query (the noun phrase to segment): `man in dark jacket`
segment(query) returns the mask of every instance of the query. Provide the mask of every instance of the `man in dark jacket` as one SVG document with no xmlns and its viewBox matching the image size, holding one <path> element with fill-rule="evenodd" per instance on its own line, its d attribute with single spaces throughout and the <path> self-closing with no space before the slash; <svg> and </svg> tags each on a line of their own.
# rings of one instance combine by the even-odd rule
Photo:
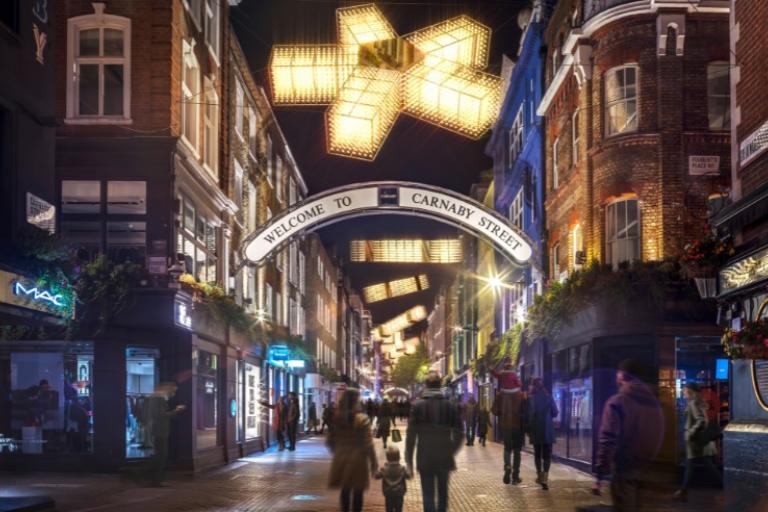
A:
<svg viewBox="0 0 768 512">
<path fill-rule="evenodd" d="M 289 392 L 288 405 L 286 411 L 286 428 L 289 444 L 288 451 L 295 451 L 297 438 L 298 426 L 300 418 L 300 407 L 298 398 L 295 392 Z"/>
<path fill-rule="evenodd" d="M 426 390 L 411 410 L 406 439 L 406 461 L 409 473 L 413 474 L 413 463 L 414 449 L 417 448 L 416 463 L 420 475 L 425 512 L 443 512 L 447 511 L 449 473 L 456 469 L 454 456 L 462 445 L 463 439 L 461 415 L 457 407 L 449 402 L 441 392 L 441 378 L 437 372 L 430 372 L 425 382 Z"/>
<path fill-rule="evenodd" d="M 608 474 L 612 473 L 610 488 L 614 507 L 617 512 L 635 512 L 639 510 L 641 500 L 638 496 L 643 475 L 659 451 L 663 437 L 664 419 L 661 408 L 657 399 L 641 379 L 645 374 L 644 367 L 634 360 L 625 360 L 619 366 L 617 376 L 618 392 L 609 399 L 604 406 L 598 439 L 598 451 L 595 469 L 598 487 Z"/>
<path fill-rule="evenodd" d="M 474 442 L 478 417 L 478 411 L 477 404 L 473 395 L 470 395 L 463 409 L 463 415 L 465 424 L 466 440 L 466 446 L 473 446 Z"/>
<path fill-rule="evenodd" d="M 511 482 L 516 485 L 522 482 L 520 476 L 521 452 L 524 441 L 524 432 L 526 413 L 526 402 L 519 379 L 511 370 L 505 370 L 506 387 L 500 389 L 497 395 L 494 414 L 498 416 L 504 448 L 503 456 L 504 470 L 503 481 L 506 485 Z"/>
</svg>

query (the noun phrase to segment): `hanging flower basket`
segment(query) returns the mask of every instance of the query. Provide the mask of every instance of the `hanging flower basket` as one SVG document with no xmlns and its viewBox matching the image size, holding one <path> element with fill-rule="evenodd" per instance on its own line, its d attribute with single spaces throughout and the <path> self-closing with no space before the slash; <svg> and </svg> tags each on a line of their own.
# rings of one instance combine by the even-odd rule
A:
<svg viewBox="0 0 768 512">
<path fill-rule="evenodd" d="M 764 320 L 759 320 L 752 322 L 748 322 L 738 331 L 731 329 L 726 329 L 721 340 L 722 344 L 727 355 L 732 359 L 768 359 L 768 323 Z"/>
<path fill-rule="evenodd" d="M 721 240 L 715 231 L 705 225 L 705 233 L 701 238 L 685 245 L 679 260 L 681 267 L 681 271 L 684 276 L 692 279 L 701 278 L 714 278 L 718 269 L 734 252 L 732 244 L 729 240 Z"/>
</svg>

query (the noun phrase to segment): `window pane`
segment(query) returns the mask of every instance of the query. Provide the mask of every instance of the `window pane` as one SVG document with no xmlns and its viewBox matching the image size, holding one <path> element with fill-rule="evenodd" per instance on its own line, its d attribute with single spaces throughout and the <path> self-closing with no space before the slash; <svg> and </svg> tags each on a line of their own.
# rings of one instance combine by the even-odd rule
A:
<svg viewBox="0 0 768 512">
<path fill-rule="evenodd" d="M 113 29 L 104 29 L 104 56 L 123 56 L 123 33 L 121 30 Z"/>
<path fill-rule="evenodd" d="M 211 224 L 206 224 L 206 240 L 205 240 L 207 251 L 215 255 L 216 251 L 216 228 Z"/>
<path fill-rule="evenodd" d="M 619 71 L 611 71 L 607 73 L 606 78 L 605 88 L 606 102 L 611 102 L 623 98 L 623 74 Z"/>
<path fill-rule="evenodd" d="M 206 224 L 205 219 L 199 215 L 197 216 L 195 234 L 197 239 L 203 241 L 205 240 L 205 232 Z"/>
<path fill-rule="evenodd" d="M 611 240 L 615 238 L 616 231 L 615 216 L 615 204 L 609 204 L 606 208 L 606 240 Z"/>
<path fill-rule="evenodd" d="M 193 206 L 186 200 L 184 203 L 184 227 L 191 232 L 194 232 L 195 211 Z"/>
<path fill-rule="evenodd" d="M 188 274 L 196 275 L 195 270 L 195 244 L 191 240 L 184 238 L 184 247 L 183 254 L 184 252 L 185 269 Z"/>
<path fill-rule="evenodd" d="M 79 30 L 79 56 L 99 56 L 99 29 Z"/>
<path fill-rule="evenodd" d="M 639 237 L 639 213 L 638 202 L 634 200 L 631 201 L 627 201 L 627 220 L 628 224 L 627 235 L 629 237 Z"/>
<path fill-rule="evenodd" d="M 119 116 L 123 115 L 123 93 L 124 89 L 123 64 L 106 64 L 104 67 L 104 115 L 114 115 Z"/>
<path fill-rule="evenodd" d="M 624 238 L 626 235 L 626 229 L 627 225 L 626 216 L 626 203 L 623 201 L 616 203 L 616 238 Z"/>
<path fill-rule="evenodd" d="M 64 180 L 62 183 L 62 205 L 61 209 L 62 213 L 100 213 L 100 181 L 82 181 Z"/>
<path fill-rule="evenodd" d="M 99 105 L 98 101 L 99 95 L 99 66 L 95 64 L 83 64 L 79 66 L 79 75 L 78 80 L 79 84 L 78 93 L 78 111 L 80 115 L 99 115 Z"/>
<path fill-rule="evenodd" d="M 107 212 L 117 214 L 146 214 L 146 181 L 109 181 L 107 187 Z"/>
<path fill-rule="evenodd" d="M 118 262 L 127 261 L 140 262 L 144 262 L 146 239 L 146 222 L 118 221 L 112 221 L 107 223 L 107 237 L 108 253 L 109 257 Z"/>
<path fill-rule="evenodd" d="M 63 238 L 76 252 L 77 257 L 82 260 L 92 260 L 99 252 L 101 245 L 101 222 L 97 221 L 68 221 L 61 221 L 61 234 Z"/>
<path fill-rule="evenodd" d="M 196 273 L 195 274 L 196 279 L 201 282 L 208 282 L 206 271 L 206 255 L 199 247 L 196 251 L 195 266 Z"/>
</svg>

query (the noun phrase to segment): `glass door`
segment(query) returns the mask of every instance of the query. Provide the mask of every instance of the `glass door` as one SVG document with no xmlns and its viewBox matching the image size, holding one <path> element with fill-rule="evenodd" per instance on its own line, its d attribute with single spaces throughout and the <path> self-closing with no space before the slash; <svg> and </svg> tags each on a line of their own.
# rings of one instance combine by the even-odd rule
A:
<svg viewBox="0 0 768 512">
<path fill-rule="evenodd" d="M 149 401 L 158 383 L 157 370 L 157 361 L 159 357 L 159 350 L 150 348 L 128 347 L 126 353 L 126 430 L 125 434 L 126 458 L 145 458 L 153 455 L 152 436 L 152 420 Z"/>
</svg>

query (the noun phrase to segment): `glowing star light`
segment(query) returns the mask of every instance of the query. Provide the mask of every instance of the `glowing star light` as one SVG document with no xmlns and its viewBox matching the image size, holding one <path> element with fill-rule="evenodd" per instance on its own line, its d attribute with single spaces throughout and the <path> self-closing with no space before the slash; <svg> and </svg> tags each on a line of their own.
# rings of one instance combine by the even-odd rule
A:
<svg viewBox="0 0 768 512">
<path fill-rule="evenodd" d="M 374 160 L 401 111 L 405 113 L 470 138 L 480 138 L 491 126 L 500 108 L 501 78 L 480 71 L 487 66 L 491 32 L 489 28 L 466 16 L 453 18 L 400 38 L 375 5 L 367 4 L 337 9 L 337 45 L 277 45 L 273 48 L 269 65 L 273 102 L 279 105 L 331 104 L 326 114 L 327 150 L 332 154 L 368 160 Z"/>
</svg>

